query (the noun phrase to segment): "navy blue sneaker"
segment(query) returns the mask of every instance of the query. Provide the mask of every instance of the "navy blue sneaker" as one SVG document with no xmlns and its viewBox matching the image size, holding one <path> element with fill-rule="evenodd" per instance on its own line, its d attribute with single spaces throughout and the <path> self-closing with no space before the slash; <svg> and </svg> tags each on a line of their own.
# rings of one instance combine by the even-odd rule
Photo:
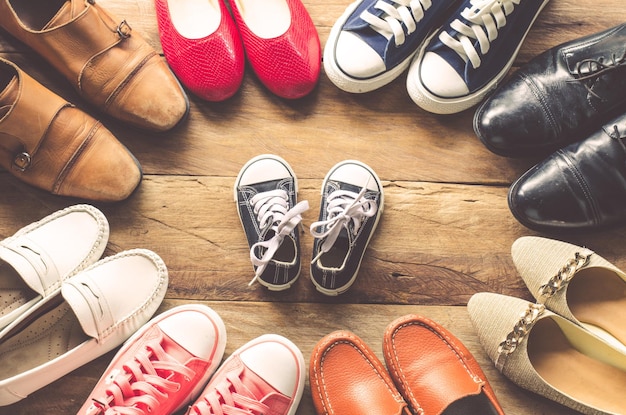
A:
<svg viewBox="0 0 626 415">
<path fill-rule="evenodd" d="M 355 282 L 364 253 L 376 228 L 383 210 L 384 201 L 383 188 L 379 178 L 371 168 L 358 161 L 348 160 L 339 163 L 332 168 L 325 178 L 322 187 L 322 197 L 319 217 L 319 221 L 312 224 L 310 230 L 314 237 L 313 256 L 311 264 L 311 278 L 318 291 L 328 295 L 337 295 L 346 291 Z"/>
<path fill-rule="evenodd" d="M 388 84 L 403 73 L 408 67 L 412 58 L 431 32 L 439 28 L 460 0 L 358 0 L 347 7 L 344 13 L 334 24 L 324 49 L 324 68 L 328 77 L 336 86 L 345 91 L 355 93 L 369 92 Z"/>
<path fill-rule="evenodd" d="M 297 180 L 293 171 L 286 161 L 276 155 L 260 155 L 247 162 L 240 171 L 235 183 L 234 193 L 240 219 L 250 247 L 250 258 L 255 269 L 255 275 L 249 285 L 256 281 L 271 290 L 278 291 L 287 289 L 296 281 L 300 272 L 300 251 L 298 227 L 302 219 L 301 214 L 308 209 L 308 201 L 303 201 L 296 204 Z"/>
<path fill-rule="evenodd" d="M 460 112 L 477 104 L 505 77 L 512 65 L 526 36 L 537 17 L 549 0 L 465 0 L 461 6 L 443 26 L 441 30 L 435 33 L 416 55 L 410 67 L 407 79 L 407 89 L 412 100 L 423 109 L 437 114 L 450 114 Z"/>
</svg>

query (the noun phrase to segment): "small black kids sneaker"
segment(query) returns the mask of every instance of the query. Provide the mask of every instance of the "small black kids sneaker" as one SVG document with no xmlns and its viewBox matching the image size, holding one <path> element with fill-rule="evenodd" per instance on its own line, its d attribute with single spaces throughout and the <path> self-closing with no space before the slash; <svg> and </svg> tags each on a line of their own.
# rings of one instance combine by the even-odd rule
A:
<svg viewBox="0 0 626 415">
<path fill-rule="evenodd" d="M 301 214 L 309 208 L 307 200 L 296 204 L 297 180 L 293 171 L 286 161 L 276 155 L 260 155 L 247 162 L 239 173 L 234 186 L 234 197 L 238 207 L 239 216 L 250 247 L 250 258 L 255 270 L 255 275 L 249 285 L 257 281 L 270 290 L 277 291 L 288 289 L 298 278 L 300 271 L 300 247 L 297 226 L 302 222 Z"/>
<path fill-rule="evenodd" d="M 325 177 L 322 187 L 322 196 L 319 220 L 311 225 L 310 230 L 315 239 L 313 249 L 313 258 L 311 264 L 311 279 L 319 292 L 332 296 L 346 292 L 356 279 L 364 253 L 375 230 L 383 210 L 384 195 L 382 185 L 377 175 L 369 166 L 355 160 L 348 160 L 339 163 L 333 167 Z"/>
</svg>

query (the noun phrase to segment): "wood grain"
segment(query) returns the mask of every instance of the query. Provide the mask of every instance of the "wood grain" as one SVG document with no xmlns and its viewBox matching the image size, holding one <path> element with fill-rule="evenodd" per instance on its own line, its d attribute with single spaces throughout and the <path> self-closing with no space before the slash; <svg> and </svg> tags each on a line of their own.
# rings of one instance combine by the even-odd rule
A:
<svg viewBox="0 0 626 415">
<path fill-rule="evenodd" d="M 322 72 L 318 87 L 308 97 L 294 101 L 281 100 L 265 90 L 248 67 L 242 88 L 232 99 L 221 103 L 208 103 L 191 96 L 190 118 L 175 130 L 159 136 L 135 130 L 102 116 L 83 102 L 59 74 L 21 43 L 0 30 L 0 55 L 13 61 L 46 86 L 102 120 L 139 159 L 145 174 L 141 186 L 128 200 L 115 204 L 97 204 L 110 220 L 111 235 L 105 256 L 136 247 L 151 249 L 163 257 L 170 272 L 170 285 L 161 311 L 183 303 L 204 303 L 214 308 L 225 320 L 229 336 L 227 354 L 256 336 L 273 331 L 291 338 L 301 349 L 307 361 L 316 342 L 334 329 L 349 329 L 361 337 L 382 357 L 381 344 L 385 326 L 398 317 L 413 312 L 431 317 L 457 335 L 474 354 L 486 372 L 507 414 L 574 415 L 570 410 L 516 387 L 495 370 L 480 346 L 464 307 L 475 292 L 488 291 L 530 298 L 510 258 L 510 245 L 520 236 L 537 234 L 517 223 L 508 210 L 506 198 L 509 185 L 539 159 L 509 159 L 496 156 L 485 149 L 472 130 L 473 109 L 451 116 L 438 116 L 424 112 L 413 104 L 405 90 L 405 75 L 374 93 L 355 95 L 338 90 Z M 246 286 L 252 275 L 247 246 L 233 201 L 233 182 L 243 163 L 261 153 L 279 154 L 290 163 L 299 179 L 299 200 L 308 200 L 312 208 L 303 215 L 302 240 L 303 269 L 300 278 L 290 291 L 275 294 L 257 286 Z M 321 181 L 330 167 L 343 159 L 358 159 L 372 166 L 383 180 L 386 204 L 382 220 L 368 250 L 355 285 L 345 294 L 334 299 L 317 293 L 309 280 L 308 262 L 313 242 L 307 228 L 317 219 Z M 553 0 L 546 6 L 521 49 L 513 69 L 552 46 L 621 23 L 625 8 L 622 0 Z M 0 409 L 0 414 L 75 413 L 113 356 L 111 352 L 14 405 Z M 19 228 L 78 201 L 52 196 L 17 181 L 7 171 L 0 171 L 0 239 L 10 236 Z M 153 0 L 101 0 L 102 5 L 131 24 L 160 52 Z M 626 268 L 623 245 L 626 229 L 620 228 L 594 234 L 565 234 L 547 235 L 592 248 L 619 267 Z M 324 45 L 335 19 L 341 14 L 351 0 L 304 0 Z M 314 415 L 308 384 L 297 415 Z"/>
</svg>

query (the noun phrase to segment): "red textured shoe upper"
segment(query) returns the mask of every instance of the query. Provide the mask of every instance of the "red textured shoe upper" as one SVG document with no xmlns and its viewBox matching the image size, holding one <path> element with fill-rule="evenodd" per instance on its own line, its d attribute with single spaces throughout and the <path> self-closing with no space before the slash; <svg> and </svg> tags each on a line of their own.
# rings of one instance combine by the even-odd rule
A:
<svg viewBox="0 0 626 415">
<path fill-rule="evenodd" d="M 311 18 L 306 9 L 300 0 L 286 0 L 291 14 L 291 24 L 288 29 L 283 35 L 269 39 L 261 38 L 251 31 L 244 20 L 234 1 L 231 4 L 233 15 L 240 32 L 248 60 L 252 68 L 261 82 L 272 92 L 281 97 L 291 99 L 301 98 L 311 92 L 319 79 L 321 59 L 321 52 L 319 36 Z"/>
<path fill-rule="evenodd" d="M 239 88 L 243 79 L 245 64 L 245 58 L 240 36 L 230 14 L 223 1 L 219 1 L 221 20 L 218 29 L 206 37 L 199 39 L 189 39 L 180 34 L 173 24 L 168 6 L 168 0 L 155 0 L 155 4 L 160 38 L 164 55 L 171 68 L 183 85 L 200 98 L 210 101 L 222 101 L 234 95 Z"/>
</svg>

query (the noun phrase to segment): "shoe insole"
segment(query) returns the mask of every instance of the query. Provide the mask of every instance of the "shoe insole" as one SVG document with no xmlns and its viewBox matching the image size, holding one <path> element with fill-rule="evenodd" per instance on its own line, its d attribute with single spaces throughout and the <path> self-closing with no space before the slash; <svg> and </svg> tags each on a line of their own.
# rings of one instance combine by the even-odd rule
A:
<svg viewBox="0 0 626 415">
<path fill-rule="evenodd" d="M 285 33 L 291 25 L 291 14 L 286 0 L 235 0 L 243 19 L 252 32 L 258 37 L 268 39 L 277 37 Z"/>
<path fill-rule="evenodd" d="M 479 394 L 465 397 L 454 402 L 447 407 L 440 415 L 498 415 L 498 412 L 486 395 L 482 392 Z"/>
<path fill-rule="evenodd" d="M 334 269 L 340 269 L 344 267 L 347 255 L 350 248 L 350 242 L 345 227 L 340 233 L 330 250 L 323 254 L 322 255 L 319 260 L 323 268 Z"/>
<path fill-rule="evenodd" d="M 178 32 L 184 37 L 190 39 L 200 39 L 208 36 L 216 31 L 222 18 L 218 0 L 167 0 L 169 10 L 172 23 Z"/>
<path fill-rule="evenodd" d="M 43 29 L 62 7 L 66 0 L 10 0 L 11 5 L 21 22 L 27 27 L 32 30 L 38 31 Z"/>
<path fill-rule="evenodd" d="M 280 263 L 292 264 L 296 259 L 296 249 L 295 242 L 290 236 L 286 236 L 283 240 L 281 244 L 277 249 L 271 259 Z M 259 258 L 263 256 L 267 249 L 263 247 L 257 247 L 257 254 Z M 275 232 L 270 229 L 265 237 L 266 242 L 267 241 L 275 237 Z"/>
<path fill-rule="evenodd" d="M 547 318 L 539 321 L 532 328 L 528 341 L 528 353 L 531 363 L 542 378 L 555 389 L 589 406 L 611 413 L 626 413 L 626 400 L 623 395 L 626 388 L 626 372 L 592 358 L 576 350 L 569 342 L 555 321 Z"/>
<path fill-rule="evenodd" d="M 607 333 L 622 343 L 626 344 L 626 304 L 626 282 L 611 270 L 603 268 L 589 268 L 582 270 L 573 278 L 568 287 L 567 296 L 567 302 L 574 316 L 582 323 L 594 326 Z"/>
<path fill-rule="evenodd" d="M 13 268 L 4 263 L 0 263 L 0 319 L 32 300 L 37 296 L 37 293 L 27 286 L 22 279 Z"/>
<path fill-rule="evenodd" d="M 26 320 L 12 331 L 0 345 L 0 381 L 19 374 L 43 364 L 66 353 L 89 339 L 82 329 L 74 313 L 65 301 L 58 304 L 49 304 L 55 307 L 44 310 L 39 314 Z M 60 294 L 57 299 L 62 300 Z"/>
</svg>

